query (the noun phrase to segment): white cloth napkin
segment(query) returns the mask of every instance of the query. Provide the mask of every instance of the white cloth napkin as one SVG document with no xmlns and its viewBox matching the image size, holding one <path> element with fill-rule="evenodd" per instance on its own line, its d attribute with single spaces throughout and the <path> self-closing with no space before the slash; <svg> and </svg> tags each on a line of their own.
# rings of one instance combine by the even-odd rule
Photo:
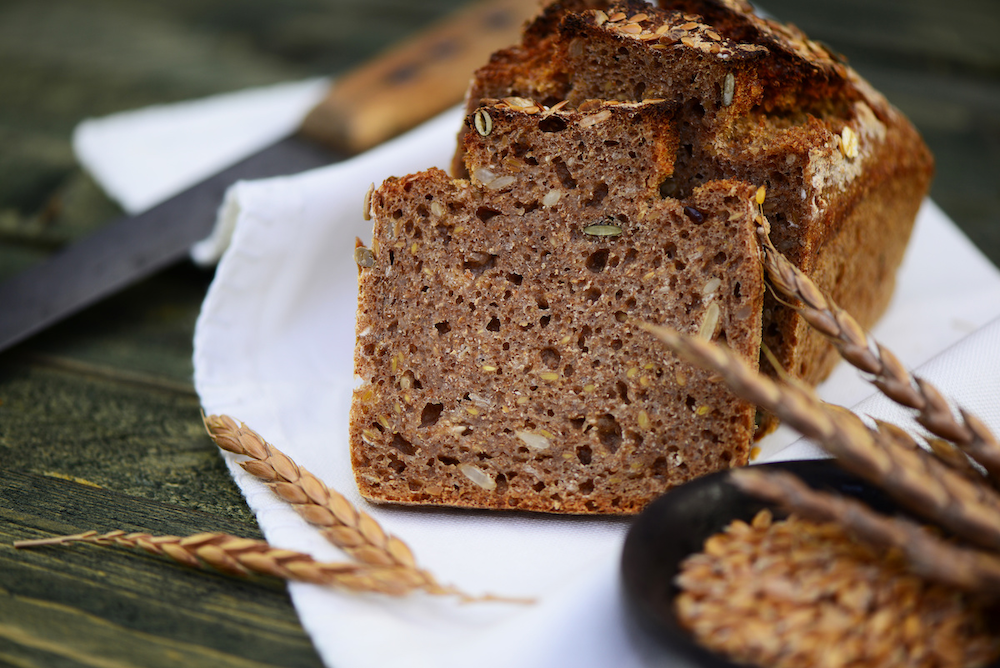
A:
<svg viewBox="0 0 1000 668">
<path fill-rule="evenodd" d="M 531 606 L 497 603 L 462 605 L 451 599 L 416 596 L 402 600 L 346 593 L 295 583 L 289 588 L 303 624 L 326 664 L 338 668 L 410 666 L 633 667 L 660 665 L 632 642 L 623 617 L 618 586 L 618 557 L 628 520 L 373 506 L 358 497 L 350 469 L 347 438 L 347 414 L 353 382 L 352 361 L 357 270 L 352 258 L 355 235 L 368 241 L 372 227 L 361 219 L 362 197 L 369 184 L 432 166 L 447 166 L 461 115 L 454 109 L 409 134 L 344 163 L 297 176 L 236 184 L 228 195 L 224 215 L 235 221 L 235 232 L 204 303 L 195 334 L 195 382 L 205 411 L 230 415 L 245 422 L 407 542 L 425 568 L 467 592 L 536 598 Z M 1000 410 L 992 399 L 1000 395 L 1000 322 L 978 331 L 1000 312 L 1000 274 L 956 229 L 943 213 L 929 201 L 923 206 L 892 307 L 873 333 L 913 368 L 948 349 L 920 370 L 1000 430 Z M 272 493 L 227 458 L 232 473 L 270 542 L 331 561 L 343 557 Z M 850 407 L 871 394 L 871 389 L 844 365 L 820 389 L 824 397 Z M 762 459 L 818 457 L 818 450 L 781 431 L 767 438 Z M 864 412 L 897 420 L 901 413 L 874 398 L 860 406 Z"/>
<path fill-rule="evenodd" d="M 322 656 L 333 666 L 606 666 L 644 666 L 623 628 L 616 591 L 616 563 L 627 520 L 371 507 L 357 496 L 348 460 L 347 415 L 350 395 L 356 269 L 350 257 L 355 235 L 370 239 L 370 225 L 361 221 L 360 200 L 369 183 L 448 162 L 459 117 L 453 112 L 402 139 L 345 164 L 290 178 L 240 185 L 233 200 L 238 209 L 234 243 L 224 256 L 198 324 L 195 361 L 197 387 L 206 410 L 239 417 L 410 543 L 424 566 L 467 591 L 537 597 L 538 603 L 529 607 L 497 604 L 466 606 L 419 597 L 404 602 L 346 595 L 306 585 L 292 585 L 294 601 Z M 897 300 L 875 334 L 914 366 L 1000 312 L 1000 279 L 933 204 L 927 202 L 902 277 Z M 277 544 L 331 558 L 338 556 L 289 509 L 240 470 L 232 468 L 267 536 Z M 846 367 L 822 391 L 850 406 L 871 391 Z M 818 455 L 804 443 L 779 454 L 789 435 L 777 435 L 764 444 L 766 457 Z M 984 366 L 973 353 L 970 380 Z M 996 373 L 982 380 L 996 385 Z"/>
<path fill-rule="evenodd" d="M 306 112 L 320 100 L 330 84 L 329 79 L 318 78 L 243 90 L 198 100 L 153 106 L 83 121 L 76 127 L 73 137 L 74 152 L 81 163 L 123 209 L 130 214 L 139 213 L 218 172 L 241 159 L 292 133 L 300 124 Z"/>
</svg>

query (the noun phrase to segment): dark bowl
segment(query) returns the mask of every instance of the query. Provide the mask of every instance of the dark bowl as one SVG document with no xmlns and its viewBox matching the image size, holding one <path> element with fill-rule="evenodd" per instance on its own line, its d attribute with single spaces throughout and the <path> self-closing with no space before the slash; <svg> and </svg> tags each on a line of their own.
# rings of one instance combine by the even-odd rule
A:
<svg viewBox="0 0 1000 668">
<path fill-rule="evenodd" d="M 700 478 L 671 490 L 648 506 L 638 517 L 628 532 L 622 554 L 623 591 L 629 626 L 640 649 L 654 664 L 662 662 L 666 665 L 690 665 L 712 668 L 738 668 L 736 664 L 702 647 L 680 626 L 672 604 L 679 590 L 673 583 L 682 561 L 689 555 L 701 551 L 705 540 L 738 518 L 748 522 L 762 509 L 771 506 L 741 492 L 728 482 L 728 471 Z M 878 511 L 896 513 L 896 507 L 882 492 L 841 469 L 830 460 L 767 463 L 754 468 L 788 471 L 795 474 L 811 487 L 832 491 L 862 500 Z M 775 517 L 785 516 L 774 510 Z"/>
</svg>

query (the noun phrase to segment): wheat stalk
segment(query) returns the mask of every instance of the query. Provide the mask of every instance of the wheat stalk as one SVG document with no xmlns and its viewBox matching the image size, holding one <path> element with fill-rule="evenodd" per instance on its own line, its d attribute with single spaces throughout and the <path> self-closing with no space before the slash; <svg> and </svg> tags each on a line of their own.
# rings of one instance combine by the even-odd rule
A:
<svg viewBox="0 0 1000 668">
<path fill-rule="evenodd" d="M 430 573 L 417 567 L 411 551 L 400 539 L 386 534 L 374 519 L 353 507 L 346 499 L 264 440 L 253 431 L 229 417 L 213 416 L 202 417 L 210 436 L 223 450 L 249 458 L 239 464 L 246 470 L 262 480 L 283 499 L 289 502 L 306 520 L 322 528 L 323 535 L 353 558 L 355 562 L 319 562 L 307 554 L 273 547 L 264 541 L 211 532 L 182 537 L 115 531 L 99 534 L 95 531 L 44 539 L 16 541 L 15 549 L 80 542 L 139 548 L 194 568 L 209 566 L 219 571 L 238 576 L 262 575 L 364 592 L 373 592 L 399 596 L 420 590 L 433 595 L 457 596 L 464 602 L 500 602 L 526 604 L 534 601 L 488 595 L 473 597 L 454 587 L 441 585 Z"/>
<path fill-rule="evenodd" d="M 646 329 L 656 336 L 678 355 L 697 365 L 718 373 L 737 396 L 770 411 L 801 433 L 821 445 L 847 469 L 884 489 L 902 505 L 967 539 L 988 548 L 1000 550 L 1000 495 L 990 488 L 972 483 L 960 473 L 930 457 L 921 449 L 902 447 L 878 431 L 870 429 L 855 415 L 846 409 L 823 403 L 812 389 L 801 384 L 779 384 L 755 372 L 740 358 L 728 350 L 702 339 L 683 335 L 669 328 L 645 325 Z"/>
<path fill-rule="evenodd" d="M 314 475 L 298 465 L 290 458 L 245 425 L 227 416 L 210 415 L 203 418 L 208 433 L 219 447 L 231 453 L 249 458 L 238 463 L 242 468 L 267 484 L 270 489 L 287 502 L 309 523 L 319 528 L 324 537 L 358 561 L 375 566 L 395 566 L 418 571 L 415 559 L 409 547 L 399 538 L 387 534 L 371 516 L 355 508 L 343 495 L 328 487 Z M 429 583 L 434 581 L 432 576 L 424 571 L 419 571 Z"/>
<path fill-rule="evenodd" d="M 974 466 L 968 457 L 951 443 L 942 439 L 934 438 L 926 438 L 924 441 L 928 447 L 930 453 L 952 469 L 974 483 L 980 483 L 984 480 L 981 471 Z M 879 432 L 886 438 L 892 441 L 899 447 L 920 452 L 926 452 L 909 432 L 894 424 L 873 418 Z"/>
<path fill-rule="evenodd" d="M 868 544 L 883 548 L 899 550 L 905 557 L 912 571 L 921 576 L 968 591 L 979 593 L 1000 594 L 1000 557 L 994 554 L 966 548 L 945 541 L 918 524 L 907 519 L 885 517 L 859 501 L 812 489 L 795 476 L 786 472 L 743 469 L 730 472 L 729 479 L 735 486 L 746 493 L 778 505 L 790 512 L 816 522 L 835 522 Z"/>
<path fill-rule="evenodd" d="M 433 595 L 458 597 L 461 602 L 492 602 L 531 604 L 533 599 L 500 597 L 490 594 L 471 596 L 454 587 L 442 586 L 415 569 L 397 565 L 380 565 L 352 562 L 321 562 L 304 553 L 274 547 L 262 540 L 249 539 L 218 532 L 205 532 L 183 537 L 168 535 L 157 536 L 146 533 L 129 533 L 117 530 L 102 534 L 92 531 L 76 534 L 39 539 L 15 541 L 14 548 L 21 549 L 81 542 L 105 546 L 117 546 L 142 549 L 151 554 L 166 557 L 183 565 L 194 568 L 210 567 L 220 572 L 239 577 L 266 576 L 287 580 L 335 587 L 352 591 L 402 596 L 421 591 Z"/>
<path fill-rule="evenodd" d="M 405 579 L 428 593 L 459 596 L 463 601 L 494 601 L 524 604 L 533 603 L 531 599 L 507 598 L 489 594 L 473 597 L 452 587 L 441 585 L 431 573 L 418 567 L 411 550 L 400 538 L 386 533 L 370 515 L 357 509 L 341 494 L 324 483 L 245 425 L 226 415 L 210 415 L 202 417 L 208 434 L 221 449 L 249 458 L 238 463 L 245 470 L 264 482 L 281 498 L 290 504 L 306 521 L 320 529 L 321 535 L 356 560 L 380 573 L 406 573 Z"/>
<path fill-rule="evenodd" d="M 871 382 L 890 399 L 917 412 L 916 421 L 931 433 L 956 445 L 983 467 L 995 482 L 1000 482 L 1000 442 L 980 420 L 961 408 L 957 419 L 942 394 L 929 382 L 911 375 L 894 354 L 879 343 L 870 339 L 857 321 L 820 290 L 812 280 L 775 249 L 767 235 L 761 230 L 762 245 L 764 250 L 763 263 L 771 284 L 781 294 L 800 303 L 797 310 L 807 323 L 830 340 L 844 359 L 860 370 L 872 376 Z M 947 444 L 938 442 L 937 451 L 944 452 L 950 448 Z M 945 454 L 944 459 L 955 461 L 954 454 Z"/>
<path fill-rule="evenodd" d="M 244 538 L 222 533 L 201 533 L 186 537 L 165 536 L 117 531 L 102 534 L 92 531 L 86 533 L 43 539 L 14 542 L 16 549 L 81 542 L 107 546 L 112 545 L 142 549 L 151 554 L 168 557 L 181 564 L 195 568 L 211 567 L 221 572 L 242 577 L 260 575 L 363 592 L 373 592 L 399 596 L 422 590 L 432 594 L 466 596 L 457 590 L 440 586 L 428 581 L 412 568 L 343 562 L 319 562 L 307 554 L 273 547 L 264 541 Z"/>
</svg>

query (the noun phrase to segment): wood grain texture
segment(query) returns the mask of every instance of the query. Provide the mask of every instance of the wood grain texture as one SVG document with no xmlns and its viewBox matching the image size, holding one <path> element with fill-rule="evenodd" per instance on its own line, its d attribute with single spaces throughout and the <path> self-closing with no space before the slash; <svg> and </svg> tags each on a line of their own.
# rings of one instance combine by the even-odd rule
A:
<svg viewBox="0 0 1000 668">
<path fill-rule="evenodd" d="M 435 116 L 463 100 L 470 73 L 487 61 L 493 52 L 517 41 L 523 24 L 537 12 L 538 0 L 491 0 L 471 3 L 428 28 L 426 32 L 404 41 L 381 54 L 374 64 L 338 78 L 335 85 L 302 122 L 302 133 L 307 137 L 352 154 L 367 150 Z"/>
<path fill-rule="evenodd" d="M 246 581 L 207 571 L 193 570 L 140 551 L 83 545 L 14 550 L 12 541 L 78 532 L 94 528 L 183 535 L 209 530 L 259 538 L 259 532 L 253 524 L 172 504 L 133 497 L 88 484 L 42 475 L 23 473 L 0 468 L 3 484 L 0 488 L 0 654 L 47 666 L 52 658 L 70 665 L 116 666 L 219 665 L 223 666 L 316 665 L 312 647 L 303 635 L 282 583 L 268 580 Z"/>
<path fill-rule="evenodd" d="M 177 534 L 216 529 L 256 538 L 260 533 L 214 447 L 202 431 L 191 380 L 192 328 L 212 274 L 184 264 L 161 274 L 0 355 L 0 666 L 320 666 L 281 584 L 242 581 L 208 572 L 192 571 L 143 553 L 81 545 L 14 552 L 12 540 L 90 530 L 130 529 Z M 63 244 L 111 220 L 118 211 L 74 161 L 70 141 L 73 127 L 83 118 L 246 87 L 340 72 L 417 31 L 460 4 L 459 0 L 284 0 L 46 0 L 0 0 L 0 280 L 37 261 Z M 761 0 L 770 13 L 793 22 L 840 51 L 915 122 L 937 157 L 938 171 L 931 195 L 994 262 L 1000 262 L 1000 9 L 995 0 L 824 0 Z"/>
</svg>

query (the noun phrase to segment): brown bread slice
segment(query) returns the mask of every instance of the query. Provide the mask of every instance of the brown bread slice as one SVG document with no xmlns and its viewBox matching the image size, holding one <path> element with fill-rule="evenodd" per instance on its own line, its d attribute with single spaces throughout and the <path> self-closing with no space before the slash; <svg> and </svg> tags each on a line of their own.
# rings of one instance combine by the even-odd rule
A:
<svg viewBox="0 0 1000 668">
<path fill-rule="evenodd" d="M 735 179 L 767 187 L 766 209 L 775 245 L 868 328 L 881 316 L 893 292 L 895 274 L 934 169 L 930 153 L 910 123 L 837 56 L 796 29 L 754 16 L 748 3 L 737 0 L 663 0 L 659 9 L 640 2 L 606 3 L 569 0 L 549 5 L 527 29 L 522 43 L 498 52 L 474 77 L 467 100 L 470 113 L 485 99 L 506 96 L 531 97 L 551 106 L 565 99 L 571 108 L 592 97 L 630 101 L 659 97 L 675 111 L 679 145 L 674 174 L 662 183 L 663 194 L 685 198 L 700 184 L 716 179 Z M 785 369 L 812 384 L 821 381 L 838 361 L 834 350 L 795 314 L 768 295 L 764 308 L 764 340 Z M 456 154 L 455 173 L 464 174 L 464 146 Z"/>
<path fill-rule="evenodd" d="M 438 169 L 386 181 L 371 197 L 374 232 L 366 267 L 361 268 L 356 371 L 361 378 L 351 409 L 352 459 L 360 492 L 369 499 L 405 503 L 577 513 L 633 513 L 671 486 L 699 475 L 746 462 L 754 426 L 755 407 L 739 401 L 709 375 L 691 368 L 664 350 L 638 323 L 658 323 L 721 340 L 755 363 L 760 347 L 763 285 L 754 221 L 754 187 L 744 183 L 714 180 L 698 187 L 683 201 L 660 196 L 660 185 L 673 171 L 678 137 L 671 107 L 664 104 L 595 104 L 587 111 L 551 111 L 512 100 L 484 106 L 466 141 L 470 180 L 453 179 Z"/>
</svg>

